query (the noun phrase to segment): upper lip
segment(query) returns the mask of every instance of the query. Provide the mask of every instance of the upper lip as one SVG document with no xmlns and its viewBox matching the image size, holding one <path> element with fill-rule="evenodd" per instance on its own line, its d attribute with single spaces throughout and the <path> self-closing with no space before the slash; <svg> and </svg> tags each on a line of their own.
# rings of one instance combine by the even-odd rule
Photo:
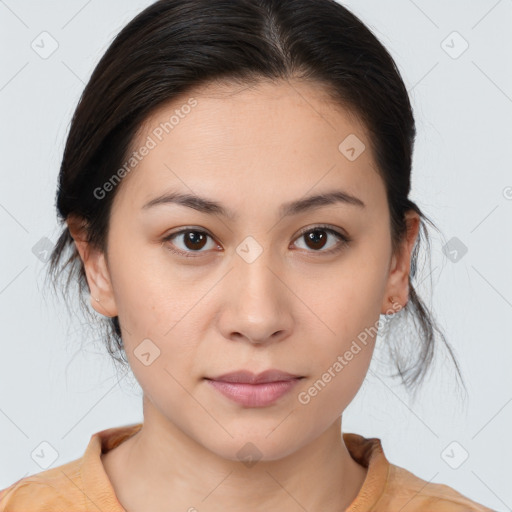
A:
<svg viewBox="0 0 512 512">
<path fill-rule="evenodd" d="M 207 379 L 211 380 L 235 383 L 247 383 L 251 384 L 284 381 L 292 380 L 297 378 L 301 378 L 301 376 L 295 375 L 275 369 L 270 369 L 257 374 L 255 374 L 248 370 L 241 370 L 224 374 L 216 377 L 210 377 Z"/>
</svg>

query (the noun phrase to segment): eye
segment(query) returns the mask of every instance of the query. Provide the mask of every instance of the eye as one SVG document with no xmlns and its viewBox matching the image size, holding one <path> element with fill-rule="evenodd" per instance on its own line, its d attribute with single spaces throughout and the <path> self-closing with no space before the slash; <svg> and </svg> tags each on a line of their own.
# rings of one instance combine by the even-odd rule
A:
<svg viewBox="0 0 512 512">
<path fill-rule="evenodd" d="M 194 253 L 208 252 L 204 248 L 210 249 L 220 246 L 213 242 L 213 237 L 208 233 L 202 230 L 198 229 L 187 228 L 168 235 L 162 240 L 162 245 L 167 242 L 166 248 L 173 253 L 186 257 L 195 257 Z M 303 238 L 312 250 L 306 252 L 317 252 L 325 254 L 332 254 L 339 251 L 352 240 L 347 236 L 327 226 L 321 225 L 302 230 L 299 236 L 296 240 Z M 327 250 L 322 250 L 326 245 L 329 237 L 337 239 Z M 175 239 L 181 240 L 182 249 L 174 242 L 170 242 Z M 211 246 L 207 247 L 209 238 L 212 241 Z"/>
<path fill-rule="evenodd" d="M 184 249 L 176 248 L 175 242 L 167 244 L 167 249 L 176 254 L 187 257 L 195 257 L 190 253 L 199 252 L 207 252 L 205 251 L 201 251 L 207 244 L 207 238 L 213 239 L 208 233 L 202 230 L 189 228 L 171 234 L 167 236 L 162 240 L 162 244 L 170 241 L 176 238 L 180 239 L 184 245 Z M 212 246 L 217 246 L 214 242 Z"/>
<path fill-rule="evenodd" d="M 327 226 L 321 225 L 311 228 L 307 228 L 301 231 L 300 236 L 295 240 L 303 239 L 306 241 L 307 247 L 314 249 L 307 252 L 318 252 L 326 254 L 332 254 L 339 251 L 351 241 L 347 236 Z M 326 246 L 329 235 L 333 235 L 338 241 L 337 243 L 331 244 L 327 250 L 320 250 Z"/>
</svg>

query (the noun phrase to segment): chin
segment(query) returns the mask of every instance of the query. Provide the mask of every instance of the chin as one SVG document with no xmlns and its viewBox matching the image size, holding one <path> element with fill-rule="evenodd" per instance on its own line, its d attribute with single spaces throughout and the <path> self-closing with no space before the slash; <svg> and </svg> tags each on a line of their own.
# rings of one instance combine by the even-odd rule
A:
<svg viewBox="0 0 512 512">
<path fill-rule="evenodd" d="M 301 439 L 297 437 L 297 429 L 286 428 L 277 421 L 273 420 L 271 429 L 266 427 L 269 422 L 262 422 L 266 425 L 258 429 L 253 422 L 250 432 L 242 427 L 235 431 L 228 427 L 227 429 L 233 437 L 226 434 L 210 440 L 204 440 L 203 446 L 223 459 L 245 463 L 246 467 L 251 467 L 258 462 L 280 460 L 292 454 L 312 440 L 305 436 Z"/>
</svg>

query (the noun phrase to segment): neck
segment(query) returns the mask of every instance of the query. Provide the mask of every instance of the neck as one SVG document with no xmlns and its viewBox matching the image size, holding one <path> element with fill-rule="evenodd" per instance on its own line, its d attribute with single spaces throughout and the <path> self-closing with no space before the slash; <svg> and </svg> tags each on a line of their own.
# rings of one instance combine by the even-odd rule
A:
<svg viewBox="0 0 512 512">
<path fill-rule="evenodd" d="M 245 509 L 249 503 L 253 512 L 321 510 L 332 511 L 345 510 L 356 497 L 366 475 L 366 469 L 353 460 L 343 441 L 340 417 L 317 438 L 293 453 L 277 460 L 265 460 L 264 456 L 253 463 L 243 463 L 239 460 L 231 460 L 221 457 L 197 442 L 163 417 L 151 402 L 144 398 L 144 423 L 140 431 L 101 458 L 120 502 L 128 512 L 151 510 L 155 512 L 168 511 L 171 503 L 172 510 L 226 512 Z"/>
</svg>

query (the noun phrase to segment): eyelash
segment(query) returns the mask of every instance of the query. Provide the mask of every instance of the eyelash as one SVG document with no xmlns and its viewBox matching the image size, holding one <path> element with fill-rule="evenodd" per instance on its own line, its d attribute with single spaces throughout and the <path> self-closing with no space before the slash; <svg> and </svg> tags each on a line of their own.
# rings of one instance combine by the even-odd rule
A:
<svg viewBox="0 0 512 512">
<path fill-rule="evenodd" d="M 340 242 L 336 247 L 325 251 L 320 250 L 316 251 L 312 250 L 306 252 L 319 253 L 326 255 L 330 255 L 338 253 L 347 245 L 351 242 L 351 238 L 333 229 L 326 225 L 319 225 L 311 228 L 307 228 L 301 231 L 295 240 L 297 240 L 306 234 L 318 230 L 325 231 L 339 238 Z M 187 228 L 168 235 L 162 239 L 162 245 L 176 237 L 185 233 L 192 232 L 203 234 L 208 236 L 213 239 L 213 237 L 207 232 L 201 229 Z M 207 251 L 185 251 L 173 248 L 168 243 L 165 248 L 173 253 L 187 258 L 196 257 L 194 253 L 200 254 Z"/>
</svg>

